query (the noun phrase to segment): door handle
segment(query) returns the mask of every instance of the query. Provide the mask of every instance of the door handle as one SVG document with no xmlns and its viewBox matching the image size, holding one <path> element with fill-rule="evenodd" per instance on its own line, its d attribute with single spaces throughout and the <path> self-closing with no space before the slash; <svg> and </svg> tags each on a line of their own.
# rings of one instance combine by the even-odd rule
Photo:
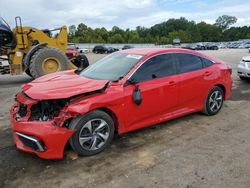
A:
<svg viewBox="0 0 250 188">
<path fill-rule="evenodd" d="M 208 76 L 212 74 L 211 73 L 210 71 L 206 71 L 204 74 L 204 76 Z"/>
<path fill-rule="evenodd" d="M 170 85 L 171 86 L 176 84 L 176 82 L 174 81 L 169 81 L 168 85 Z"/>
</svg>

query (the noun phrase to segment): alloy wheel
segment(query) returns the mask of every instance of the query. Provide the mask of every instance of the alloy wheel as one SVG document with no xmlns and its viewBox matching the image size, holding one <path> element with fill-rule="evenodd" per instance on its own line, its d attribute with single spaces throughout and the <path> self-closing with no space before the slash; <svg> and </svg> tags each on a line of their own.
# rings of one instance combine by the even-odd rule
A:
<svg viewBox="0 0 250 188">
<path fill-rule="evenodd" d="M 82 148 L 89 151 L 93 151 L 98 149 L 102 147 L 107 141 L 109 137 L 110 133 L 110 129 L 106 121 L 102 119 L 93 119 L 85 123 L 81 129 L 79 136 L 79 142 Z"/>
<path fill-rule="evenodd" d="M 223 99 L 222 93 L 219 91 L 218 90 L 214 91 L 210 96 L 209 101 L 209 107 L 212 112 L 216 112 L 219 111 L 222 105 Z"/>
</svg>

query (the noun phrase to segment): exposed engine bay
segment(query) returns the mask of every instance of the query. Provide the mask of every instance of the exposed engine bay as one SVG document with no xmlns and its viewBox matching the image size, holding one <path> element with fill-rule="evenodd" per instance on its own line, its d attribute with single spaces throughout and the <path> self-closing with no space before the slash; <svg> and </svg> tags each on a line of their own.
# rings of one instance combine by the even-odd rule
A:
<svg viewBox="0 0 250 188">
<path fill-rule="evenodd" d="M 36 104 L 32 105 L 30 110 L 31 112 L 31 114 L 29 120 L 32 121 L 49 121 L 54 119 L 55 116 L 56 118 L 59 114 L 61 110 L 69 100 L 65 99 L 60 99 L 55 100 L 46 100 L 40 101 Z"/>
</svg>

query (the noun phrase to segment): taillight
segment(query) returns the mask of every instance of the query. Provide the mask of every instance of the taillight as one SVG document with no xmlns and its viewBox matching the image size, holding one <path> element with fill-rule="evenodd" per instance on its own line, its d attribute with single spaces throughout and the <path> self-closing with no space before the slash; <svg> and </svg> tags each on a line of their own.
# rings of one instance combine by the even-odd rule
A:
<svg viewBox="0 0 250 188">
<path fill-rule="evenodd" d="M 227 67 L 228 65 L 228 70 L 231 75 L 232 73 L 232 69 L 228 64 Z"/>
</svg>

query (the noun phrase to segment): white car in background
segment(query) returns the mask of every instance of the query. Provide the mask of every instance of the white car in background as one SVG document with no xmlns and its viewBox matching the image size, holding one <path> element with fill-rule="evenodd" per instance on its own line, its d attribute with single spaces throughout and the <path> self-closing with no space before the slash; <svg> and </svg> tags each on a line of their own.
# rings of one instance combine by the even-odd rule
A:
<svg viewBox="0 0 250 188">
<path fill-rule="evenodd" d="M 72 48 L 77 50 L 80 54 L 86 54 L 90 51 L 86 48 L 81 48 L 74 43 L 68 43 L 67 45 L 67 49 L 72 49 Z"/>
<path fill-rule="evenodd" d="M 250 79 L 250 56 L 244 56 L 238 65 L 237 70 L 238 75 L 242 81 L 243 80 Z"/>
<path fill-rule="evenodd" d="M 77 51 L 81 54 L 86 54 L 90 51 L 86 48 L 82 48 L 76 47 Z"/>
</svg>

